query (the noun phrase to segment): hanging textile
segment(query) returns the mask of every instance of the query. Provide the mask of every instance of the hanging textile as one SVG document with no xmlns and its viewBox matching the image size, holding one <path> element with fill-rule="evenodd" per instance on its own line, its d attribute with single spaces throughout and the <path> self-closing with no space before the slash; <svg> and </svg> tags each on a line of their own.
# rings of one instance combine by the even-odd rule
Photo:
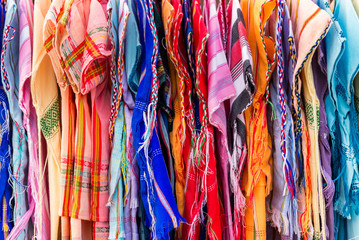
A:
<svg viewBox="0 0 359 240">
<path fill-rule="evenodd" d="M 0 7 L 2 35 L 0 101 L 0 194 L 2 203 L 0 237 L 5 239 L 175 239 L 328 239 L 333 240 L 358 238 L 358 164 L 356 157 L 358 149 L 359 84 L 357 50 L 359 18 L 358 1 L 298 0 L 203 0 L 117 0 L 35 0 L 3 0 Z"/>
</svg>

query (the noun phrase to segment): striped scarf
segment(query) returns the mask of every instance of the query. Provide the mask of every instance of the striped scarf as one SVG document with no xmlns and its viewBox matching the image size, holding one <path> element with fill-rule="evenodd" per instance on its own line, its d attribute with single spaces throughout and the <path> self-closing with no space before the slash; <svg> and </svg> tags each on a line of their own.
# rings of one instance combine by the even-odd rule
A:
<svg viewBox="0 0 359 240">
<path fill-rule="evenodd" d="M 218 171 L 221 181 L 224 204 L 224 209 L 225 223 L 223 226 L 223 233 L 222 235 L 224 239 L 233 239 L 239 235 L 234 234 L 232 212 L 233 214 L 235 221 L 241 216 L 235 203 L 235 206 L 234 211 L 232 211 L 230 193 L 234 191 L 237 192 L 240 187 L 238 179 L 231 178 L 231 182 L 236 183 L 236 186 L 230 185 L 229 171 L 233 169 L 230 163 L 230 158 L 227 141 L 227 123 L 225 101 L 235 96 L 236 92 L 233 82 L 226 56 L 226 54 L 221 36 L 221 31 L 217 14 L 215 1 L 211 0 L 205 1 L 205 14 L 204 16 L 209 34 L 207 49 L 208 65 L 208 103 L 209 121 L 215 128 L 217 154 L 219 162 L 218 167 L 219 165 Z M 238 198 L 238 194 L 235 194 L 235 202 Z M 238 221 L 237 221 L 235 226 L 238 227 Z"/>
<path fill-rule="evenodd" d="M 240 186 L 243 172 L 246 162 L 247 152 L 246 135 L 244 117 L 244 111 L 252 104 L 255 88 L 252 70 L 252 57 L 247 38 L 247 33 L 241 8 L 237 1 L 230 1 L 227 14 L 229 27 L 227 52 L 228 59 L 231 75 L 236 92 L 235 96 L 230 99 L 230 109 L 227 127 L 227 133 L 230 156 L 230 169 L 231 187 L 234 194 L 234 214 L 235 237 L 244 234 L 242 226 L 245 204 L 245 200 Z"/>
</svg>

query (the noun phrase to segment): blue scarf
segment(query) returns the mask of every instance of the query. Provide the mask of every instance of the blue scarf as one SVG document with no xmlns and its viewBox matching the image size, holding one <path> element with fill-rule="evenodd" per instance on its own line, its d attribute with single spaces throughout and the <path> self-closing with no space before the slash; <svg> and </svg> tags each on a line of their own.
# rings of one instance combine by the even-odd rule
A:
<svg viewBox="0 0 359 240">
<path fill-rule="evenodd" d="M 142 71 L 139 88 L 136 96 L 135 107 L 133 115 L 132 126 L 135 150 L 136 150 L 136 157 L 140 170 L 140 193 L 146 214 L 146 225 L 151 229 L 151 238 L 163 239 L 167 239 L 171 230 L 179 226 L 181 220 L 185 221 L 179 214 L 173 194 L 166 167 L 162 153 L 156 128 L 152 129 L 152 136 L 149 141 L 148 145 L 148 149 L 143 148 L 143 138 L 146 128 L 147 111 L 150 101 L 153 73 L 151 70 L 151 62 L 155 48 L 153 36 L 150 26 L 149 7 L 149 2 L 145 3 L 145 0 L 137 0 L 137 7 L 140 24 L 140 41 L 145 50 L 143 53 L 143 60 L 141 68 Z M 157 64 L 157 59 L 154 60 Z"/>
<path fill-rule="evenodd" d="M 1 129 L 0 134 L 1 138 L 0 145 L 0 160 L 1 165 L 0 172 L 1 175 L 0 180 L 0 193 L 2 206 L 0 209 L 0 216 L 3 216 L 4 216 L 4 205 L 6 200 L 6 216 L 7 222 L 3 222 L 4 219 L 1 217 L 0 221 L 1 225 L 0 238 L 4 240 L 4 232 L 6 231 L 9 233 L 12 227 L 12 210 L 10 207 L 10 200 L 12 193 L 12 189 L 9 183 L 9 167 L 12 154 L 11 147 L 10 119 L 9 106 L 8 100 L 5 92 L 3 86 L 2 81 L 0 81 L 0 123 Z M 3 33 L 5 13 L 5 9 L 1 3 L 0 8 L 1 30 L 1 34 Z M 2 49 L 1 45 L 0 49 Z"/>
</svg>

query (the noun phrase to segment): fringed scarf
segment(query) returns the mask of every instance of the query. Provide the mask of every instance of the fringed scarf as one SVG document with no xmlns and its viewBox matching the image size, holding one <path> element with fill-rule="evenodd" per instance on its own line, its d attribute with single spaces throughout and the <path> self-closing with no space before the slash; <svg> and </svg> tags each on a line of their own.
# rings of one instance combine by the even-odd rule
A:
<svg viewBox="0 0 359 240">
<path fill-rule="evenodd" d="M 271 14 L 275 11 L 276 1 L 262 1 L 242 1 L 242 9 L 247 25 L 249 45 L 254 59 L 253 66 L 254 79 L 257 89 L 253 97 L 253 105 L 248 108 L 245 112 L 246 130 L 248 149 L 248 159 L 244 177 L 244 181 L 248 207 L 246 213 L 246 238 L 251 239 L 255 237 L 261 239 L 266 239 L 265 197 L 270 193 L 272 186 L 272 146 L 271 137 L 268 132 L 267 119 L 267 107 L 271 106 L 269 99 L 269 81 L 275 66 L 275 48 L 273 39 L 265 35 L 265 26 L 268 26 L 267 22 Z"/>
<path fill-rule="evenodd" d="M 9 176 L 9 170 L 12 153 L 11 148 L 11 142 L 10 119 L 9 104 L 6 93 L 1 82 L 0 85 L 0 112 L 2 113 L 0 116 L 0 135 L 1 139 L 0 144 L 0 152 L 2 153 L 1 162 L 1 176 L 0 188 L 1 206 L 0 211 L 1 221 L 1 227 L 0 236 L 2 239 L 6 239 L 13 226 L 12 219 L 12 210 L 10 206 L 10 200 L 12 193 L 12 189 L 10 183 L 8 182 Z M 4 26 L 5 14 L 5 7 L 2 3 L 0 6 L 0 15 L 1 23 L 0 27 L 1 35 L 2 36 Z"/>
<path fill-rule="evenodd" d="M 224 205 L 224 216 L 225 222 L 223 225 L 223 231 L 222 235 L 223 239 L 234 239 L 239 236 L 234 234 L 232 215 L 237 219 L 236 213 L 233 214 L 231 203 L 232 186 L 230 186 L 229 176 L 229 172 L 232 167 L 230 163 L 230 155 L 228 150 L 227 135 L 227 123 L 225 101 L 235 96 L 236 92 L 227 60 L 221 35 L 221 31 L 217 14 L 215 1 L 209 0 L 205 2 L 205 12 L 204 16 L 209 34 L 207 49 L 208 65 L 208 103 L 209 121 L 215 128 L 216 143 L 217 150 L 216 155 L 219 161 L 218 168 L 219 177 L 222 189 Z M 237 185 L 238 189 L 240 189 L 239 181 L 233 179 Z"/>
<path fill-rule="evenodd" d="M 33 214 L 37 220 L 34 227 L 35 234 L 39 234 L 39 217 L 41 213 L 38 210 L 34 215 L 35 205 L 38 201 L 39 198 L 38 193 L 38 181 L 37 181 L 39 173 L 38 162 L 38 143 L 37 120 L 30 93 L 30 82 L 32 70 L 32 40 L 33 32 L 32 34 L 33 26 L 33 4 L 31 1 L 23 0 L 18 2 L 19 26 L 20 35 L 19 40 L 19 99 L 19 106 L 23 114 L 23 125 L 28 137 L 29 155 L 28 179 L 29 189 L 28 187 L 27 197 L 29 205 L 29 209 L 21 219 L 21 223 L 14 226 L 13 232 L 9 234 L 9 239 L 15 239 L 17 234 L 24 228 L 29 221 Z"/>
<path fill-rule="evenodd" d="M 3 85 L 9 101 L 9 109 L 12 121 L 12 149 L 13 151 L 11 163 L 10 181 L 13 189 L 13 194 L 12 198 L 14 202 L 13 209 L 13 213 L 14 227 L 13 234 L 20 239 L 26 239 L 28 232 L 28 221 L 33 210 L 32 208 L 28 213 L 29 207 L 34 208 L 34 203 L 28 202 L 27 189 L 29 188 L 25 184 L 27 181 L 27 175 L 25 171 L 28 167 L 28 141 L 26 131 L 23 124 L 23 114 L 19 106 L 19 90 L 20 86 L 19 75 L 19 66 L 20 32 L 21 32 L 19 15 L 18 2 L 9 0 L 11 1 L 7 1 L 7 8 L 4 27 L 2 51 L 1 54 L 1 73 Z"/>
<path fill-rule="evenodd" d="M 227 127 L 227 133 L 230 156 L 230 170 L 231 188 L 234 195 L 234 230 L 235 236 L 244 236 L 243 221 L 245 206 L 245 199 L 241 187 L 243 171 L 247 160 L 247 151 L 246 134 L 244 116 L 244 112 L 252 103 L 255 89 L 254 80 L 252 72 L 252 57 L 247 38 L 247 32 L 241 8 L 237 1 L 230 1 L 227 11 L 229 28 L 227 38 L 227 54 L 233 83 L 236 91 L 236 95 L 230 99 L 230 109 Z"/>
<path fill-rule="evenodd" d="M 157 103 L 158 91 L 158 84 L 156 64 L 157 63 L 158 43 L 156 30 L 154 26 L 153 9 L 154 5 L 154 1 L 145 1 L 137 0 L 137 7 L 140 23 L 140 42 L 145 48 L 142 66 L 142 71 L 139 88 L 136 96 L 135 107 L 133 115 L 132 125 L 134 144 L 137 153 L 136 157 L 140 170 L 141 197 L 143 202 L 146 213 L 146 225 L 150 228 L 151 234 L 151 238 L 156 238 L 161 239 L 166 238 L 168 233 L 174 228 L 178 227 L 182 218 L 179 213 L 174 199 L 161 150 L 156 128 L 153 124 L 158 120 L 155 113 Z"/>
<path fill-rule="evenodd" d="M 125 238 L 125 228 L 124 207 L 124 203 L 128 196 L 129 192 L 128 180 L 129 176 L 129 160 L 126 152 L 127 138 L 127 133 L 126 122 L 124 114 L 123 87 L 123 82 L 127 81 L 127 77 L 124 66 L 124 41 L 127 28 L 128 18 L 130 14 L 129 10 L 125 1 L 121 2 L 110 1 L 108 4 L 109 20 L 109 32 L 112 44 L 111 80 L 113 84 L 112 93 L 112 105 L 110 121 L 110 138 L 113 139 L 113 145 L 109 170 L 110 172 L 109 197 L 107 205 L 110 210 L 109 225 L 110 223 L 109 239 L 116 239 Z"/>
<path fill-rule="evenodd" d="M 277 18 L 276 39 L 278 62 L 277 71 L 273 78 L 270 91 L 271 99 L 275 109 L 277 118 L 272 122 L 272 136 L 274 140 L 273 161 L 273 190 L 270 202 L 269 211 L 271 215 L 272 222 L 279 231 L 282 236 L 292 238 L 294 233 L 299 234 L 297 212 L 298 213 L 296 187 L 297 181 L 296 172 L 297 174 L 295 157 L 293 121 L 292 119 L 291 110 L 287 96 L 291 96 L 291 90 L 289 84 L 292 78 L 295 65 L 292 47 L 293 35 L 290 17 L 287 6 L 281 2 L 277 2 L 278 6 L 281 10 L 281 14 L 278 10 Z M 283 154 L 285 157 L 283 163 Z M 289 61 L 284 61 L 285 58 Z"/>
<path fill-rule="evenodd" d="M 196 129 L 197 135 L 195 143 L 194 159 L 187 166 L 187 174 L 186 178 L 187 184 L 185 212 L 189 225 L 184 226 L 184 236 L 191 239 L 199 237 L 200 231 L 200 224 L 204 224 L 207 237 L 210 239 L 222 239 L 221 216 L 221 209 L 219 204 L 218 191 L 216 163 L 214 152 L 214 131 L 208 120 L 208 104 L 207 75 L 207 57 L 204 51 L 208 40 L 208 33 L 201 13 L 200 2 L 194 1 L 192 7 L 193 33 L 196 69 L 195 82 L 195 92 L 198 99 L 198 104 L 195 104 L 195 112 L 198 113 L 200 124 L 200 129 Z M 207 212 L 204 211 L 206 206 Z"/>
</svg>

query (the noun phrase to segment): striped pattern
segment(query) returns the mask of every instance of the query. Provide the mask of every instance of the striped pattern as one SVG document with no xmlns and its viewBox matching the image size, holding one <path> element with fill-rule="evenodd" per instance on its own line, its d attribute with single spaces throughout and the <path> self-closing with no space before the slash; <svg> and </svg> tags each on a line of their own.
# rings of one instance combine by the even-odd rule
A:
<svg viewBox="0 0 359 240">
<path fill-rule="evenodd" d="M 109 51 L 108 27 L 105 12 L 100 11 L 104 6 L 97 2 L 91 2 L 88 14 L 90 19 L 96 19 L 96 21 L 88 21 L 87 30 L 78 25 L 78 15 L 71 15 L 71 11 L 85 11 L 74 1 L 55 1 L 47 15 L 48 24 L 45 25 L 44 43 L 53 63 L 59 86 L 61 87 L 62 99 L 63 132 L 61 162 L 62 204 L 61 209 L 62 215 L 93 221 L 93 237 L 101 239 L 108 237 L 108 210 L 105 205 L 108 198 L 108 183 L 107 176 L 109 156 L 108 121 L 110 109 L 106 103 L 109 96 L 106 79 L 107 75 Z M 60 26 L 68 32 L 62 43 L 56 45 L 60 48 L 53 52 L 54 42 L 64 32 L 55 32 L 55 26 Z M 82 225 L 81 221 L 75 221 L 73 228 L 76 228 L 77 224 Z M 73 238 L 81 237 L 72 234 L 76 234 L 72 228 L 71 233 Z M 70 226 L 63 225 L 63 227 L 69 228 Z M 68 87 L 71 82 L 72 88 Z"/>
<path fill-rule="evenodd" d="M 227 14 L 229 19 L 228 40 L 227 54 L 232 78 L 235 89 L 235 95 L 230 100 L 230 111 L 227 124 L 227 134 L 230 157 L 229 162 L 229 173 L 231 181 L 231 189 L 233 189 L 234 199 L 234 214 L 233 218 L 234 224 L 234 237 L 244 237 L 243 220 L 245 205 L 245 198 L 240 185 L 247 155 L 247 150 L 246 135 L 244 119 L 244 111 L 252 104 L 255 87 L 252 71 L 252 57 L 247 38 L 247 32 L 241 8 L 237 1 L 230 1 Z"/>
<path fill-rule="evenodd" d="M 223 44 L 219 22 L 217 14 L 215 1 L 211 0 L 207 0 L 205 7 L 205 19 L 209 34 L 207 45 L 208 69 L 208 103 L 209 123 L 218 129 L 216 132 L 217 149 L 219 157 L 217 165 L 222 171 L 224 173 L 223 178 L 220 182 L 222 186 L 224 205 L 224 211 L 225 221 L 223 225 L 223 237 L 229 240 L 239 236 L 234 234 L 233 225 L 233 215 L 235 220 L 237 220 L 240 214 L 238 211 L 239 209 L 236 203 L 238 198 L 238 190 L 240 191 L 239 183 L 232 174 L 229 177 L 229 171 L 233 172 L 234 169 L 229 158 L 230 155 L 228 150 L 227 137 L 227 124 L 226 111 L 224 101 L 228 100 L 236 95 L 236 90 L 232 81 L 232 77 Z M 230 202 L 230 195 L 232 191 L 234 194 L 234 208 L 232 209 Z"/>
<path fill-rule="evenodd" d="M 207 21 L 206 19 L 209 35 L 207 46 L 208 68 L 208 100 L 209 120 L 211 124 L 215 126 L 225 135 L 227 126 L 226 122 L 224 104 L 222 104 L 225 100 L 229 99 L 235 95 L 235 91 L 230 70 L 227 62 L 226 53 L 223 48 L 223 44 L 221 38 L 221 34 L 217 15 L 214 2 L 211 0 L 207 2 Z"/>
</svg>

